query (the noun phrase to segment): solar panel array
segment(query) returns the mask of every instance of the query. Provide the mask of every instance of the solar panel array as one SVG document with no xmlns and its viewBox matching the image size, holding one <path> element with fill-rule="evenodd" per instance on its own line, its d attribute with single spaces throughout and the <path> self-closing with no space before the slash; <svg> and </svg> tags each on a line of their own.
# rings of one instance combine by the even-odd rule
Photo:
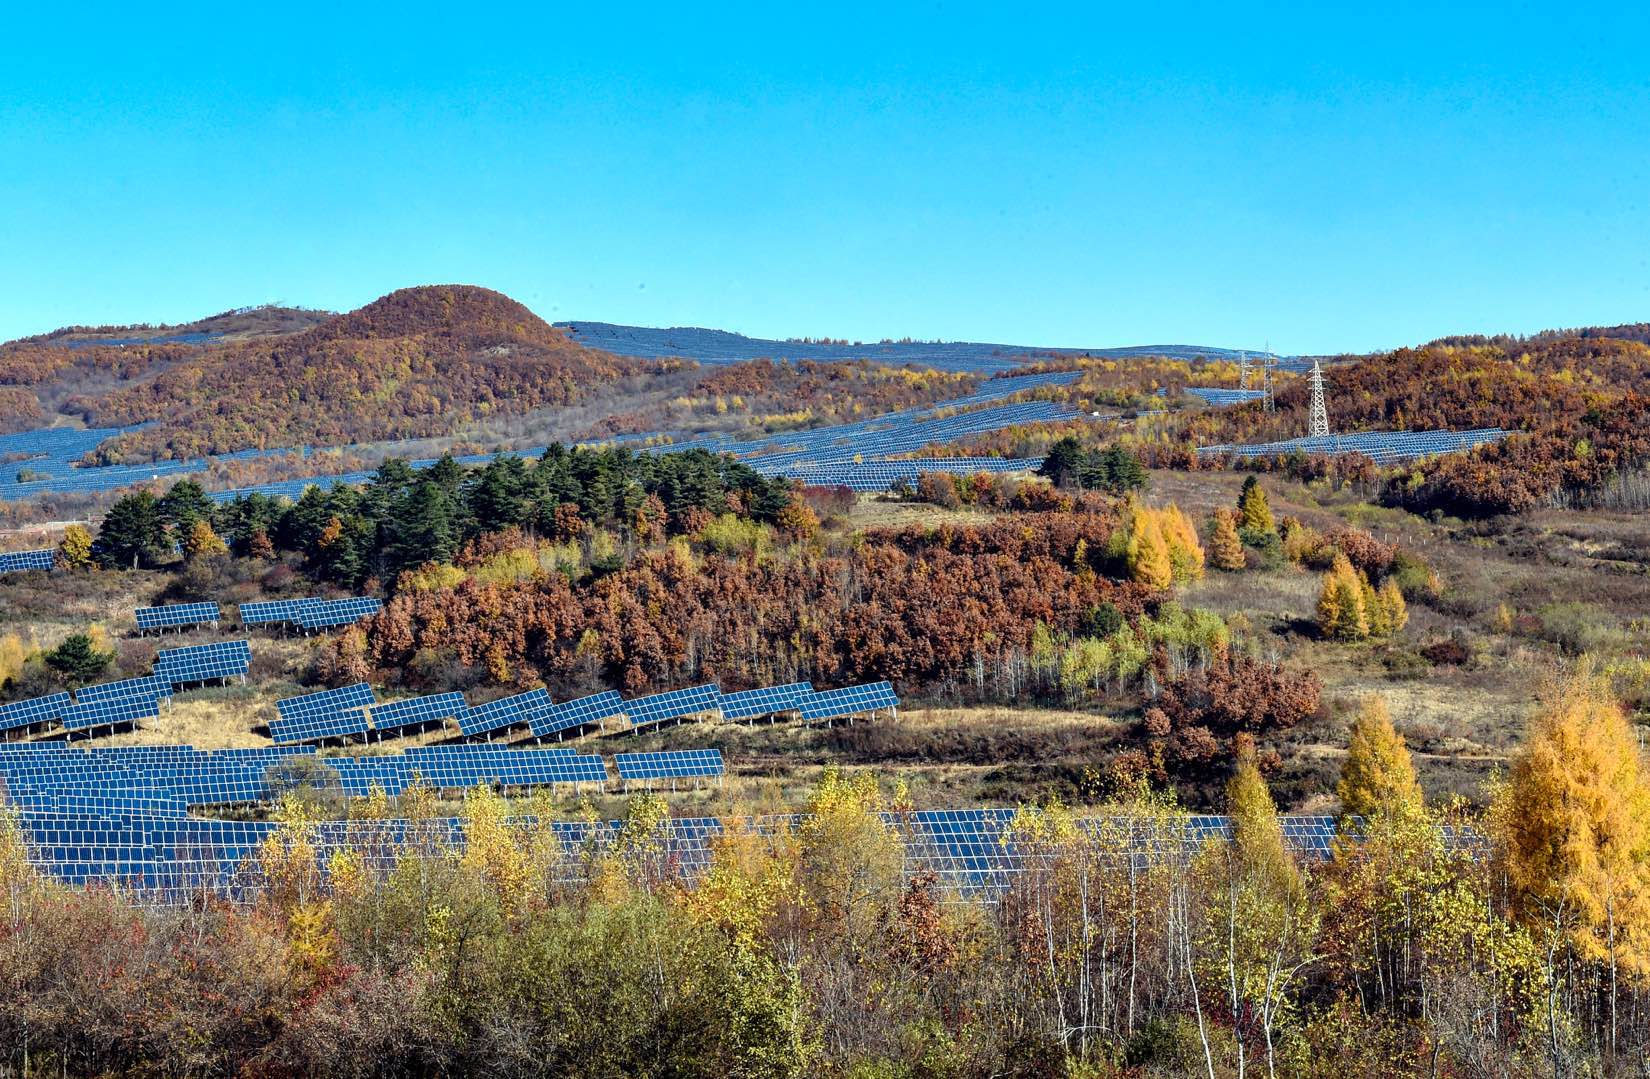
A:
<svg viewBox="0 0 1650 1079">
<path fill-rule="evenodd" d="M 55 568 L 55 549 L 39 549 L 35 550 L 8 552 L 0 552 L 0 573 L 34 570 L 51 570 Z"/>
<path fill-rule="evenodd" d="M 720 710 L 724 720 L 735 721 L 772 716 L 782 713 L 800 710 L 803 699 L 815 693 L 810 682 L 797 682 L 778 686 L 758 688 L 722 695 Z"/>
<path fill-rule="evenodd" d="M 1243 458 L 1286 457 L 1297 453 L 1312 456 L 1333 456 L 1358 453 L 1381 465 L 1464 451 L 1499 441 L 1510 433 L 1498 427 L 1463 431 L 1418 431 L 1364 432 L 1308 437 L 1276 442 L 1246 445 L 1226 444 L 1198 448 L 1199 456 Z"/>
<path fill-rule="evenodd" d="M 250 663 L 250 646 L 248 641 L 242 639 L 158 651 L 154 664 L 155 675 L 177 685 L 246 676 Z"/>
<path fill-rule="evenodd" d="M 535 720 L 542 721 L 555 706 L 547 692 L 541 687 L 526 692 L 501 698 L 482 705 L 469 708 L 459 719 L 461 733 L 467 736 L 475 736 L 531 725 Z"/>
<path fill-rule="evenodd" d="M 0 731 L 9 731 L 56 722 L 58 717 L 73 703 L 68 692 L 58 692 L 51 695 L 0 705 Z"/>
<path fill-rule="evenodd" d="M 149 693 L 100 699 L 72 705 L 64 709 L 58 717 L 58 723 L 68 732 L 136 723 L 138 719 L 159 717 L 160 711 L 160 700 L 157 694 Z"/>
<path fill-rule="evenodd" d="M 625 704 L 615 691 L 603 691 L 555 706 L 537 718 L 529 717 L 529 729 L 535 737 L 557 736 L 584 728 L 602 724 L 605 720 L 622 714 Z"/>
<path fill-rule="evenodd" d="M 721 692 L 716 684 L 712 683 L 634 699 L 624 703 L 624 713 L 633 730 L 666 722 L 718 710 Z"/>
<path fill-rule="evenodd" d="M 173 695 L 171 683 L 155 676 L 143 676 L 136 678 L 84 686 L 74 691 L 75 701 L 79 703 L 136 696 L 154 696 L 165 702 Z"/>
<path fill-rule="evenodd" d="M 1225 407 L 1264 399 L 1265 394 L 1263 390 L 1231 388 L 1206 387 L 1186 387 L 1185 394 L 1199 398 L 1212 407 Z"/>
<path fill-rule="evenodd" d="M 462 694 L 456 691 L 432 695 L 409 698 L 388 703 L 369 706 L 366 710 L 371 727 L 376 731 L 388 731 L 421 726 L 450 719 L 456 720 L 468 713 L 468 707 Z"/>
<path fill-rule="evenodd" d="M 243 625 L 287 625 L 313 631 L 349 625 L 382 609 L 382 601 L 371 597 L 356 597 L 332 600 L 308 597 L 295 599 L 241 603 L 238 610 Z"/>
<path fill-rule="evenodd" d="M 621 779 L 627 783 L 660 779 L 719 778 L 725 774 L 725 765 L 720 751 L 716 749 L 687 750 L 643 753 L 622 753 L 614 755 L 614 762 Z"/>
<path fill-rule="evenodd" d="M 208 624 L 215 624 L 222 618 L 219 604 L 212 601 L 137 608 L 134 612 L 137 627 L 142 630 L 170 628 Z"/>
<path fill-rule="evenodd" d="M 801 702 L 801 717 L 804 722 L 812 722 L 862 714 L 878 710 L 897 708 L 899 702 L 889 682 L 883 681 L 815 693 Z"/>
</svg>

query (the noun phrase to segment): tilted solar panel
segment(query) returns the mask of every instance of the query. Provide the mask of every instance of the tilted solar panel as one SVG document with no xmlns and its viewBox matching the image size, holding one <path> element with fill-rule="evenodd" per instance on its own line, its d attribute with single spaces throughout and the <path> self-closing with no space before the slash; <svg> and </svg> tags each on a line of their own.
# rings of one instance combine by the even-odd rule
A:
<svg viewBox="0 0 1650 1079">
<path fill-rule="evenodd" d="M 295 720 L 335 713 L 347 709 L 373 705 L 376 701 L 372 688 L 367 682 L 350 685 L 277 700 L 276 705 L 278 714 L 284 720 Z"/>
<path fill-rule="evenodd" d="M 540 737 L 568 732 L 589 726 L 597 725 L 624 712 L 625 704 L 618 693 L 608 690 L 557 705 L 536 720 L 529 719 L 529 727 L 532 734 Z"/>
<path fill-rule="evenodd" d="M 59 717 L 59 723 L 68 731 L 84 730 L 135 722 L 139 719 L 159 717 L 159 696 L 151 693 L 106 699 L 77 704 L 64 709 Z"/>
<path fill-rule="evenodd" d="M 899 705 L 890 683 L 884 681 L 819 692 L 802 702 L 801 715 L 805 722 L 849 716 L 886 708 L 895 708 Z"/>
<path fill-rule="evenodd" d="M 814 692 L 810 682 L 797 682 L 783 685 L 746 690 L 730 694 L 722 694 L 720 708 L 723 718 L 730 721 L 750 719 L 800 709 L 802 701 Z"/>
<path fill-rule="evenodd" d="M 44 696 L 0 705 L 0 731 L 18 729 L 53 722 L 72 704 L 68 692 L 59 692 Z"/>
<path fill-rule="evenodd" d="M 213 601 L 137 608 L 133 613 L 139 629 L 155 629 L 217 623 L 221 617 L 220 605 Z"/>
<path fill-rule="evenodd" d="M 210 644 L 160 650 L 156 655 L 155 674 L 176 685 L 245 675 L 249 671 L 250 657 L 249 642 L 243 639 Z"/>
<path fill-rule="evenodd" d="M 545 690 L 541 687 L 518 694 L 501 698 L 482 705 L 470 707 L 460 718 L 460 730 L 465 736 L 478 735 L 530 724 L 535 720 L 542 720 L 555 705 Z"/>
<path fill-rule="evenodd" d="M 467 713 L 468 707 L 462 694 L 456 691 L 439 694 L 411 698 L 370 706 L 368 716 L 372 729 L 382 731 L 404 728 L 460 717 Z"/>
<path fill-rule="evenodd" d="M 243 603 L 238 606 L 239 616 L 244 626 L 297 622 L 299 600 L 276 600 L 274 601 L 259 601 Z"/>
<path fill-rule="evenodd" d="M 55 568 L 55 549 L 41 549 L 15 552 L 0 552 L 0 573 L 36 570 L 51 570 Z"/>
<path fill-rule="evenodd" d="M 144 676 L 136 678 L 84 686 L 75 691 L 75 703 L 84 704 L 127 697 L 153 695 L 165 701 L 172 697 L 171 684 L 167 680 L 153 676 Z"/>
<path fill-rule="evenodd" d="M 272 740 L 282 745 L 366 734 L 368 727 L 364 708 L 356 707 L 340 711 L 298 717 L 288 720 L 278 718 L 270 722 L 269 727 Z"/>
<path fill-rule="evenodd" d="M 623 710 L 633 729 L 690 716 L 719 710 L 720 692 L 717 684 L 711 683 L 625 701 Z"/>
<path fill-rule="evenodd" d="M 631 781 L 659 779 L 720 777 L 725 774 L 724 762 L 719 749 L 697 749 L 693 750 L 615 754 L 614 763 L 622 780 Z"/>
</svg>

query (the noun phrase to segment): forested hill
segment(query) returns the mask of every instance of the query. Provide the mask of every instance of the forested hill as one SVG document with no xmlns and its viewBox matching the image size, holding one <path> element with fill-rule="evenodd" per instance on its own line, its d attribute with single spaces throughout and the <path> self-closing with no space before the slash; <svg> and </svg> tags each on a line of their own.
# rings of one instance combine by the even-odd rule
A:
<svg viewBox="0 0 1650 1079">
<path fill-rule="evenodd" d="M 221 342 L 299 333 L 336 317 L 336 313 L 324 310 L 265 304 L 234 309 L 186 323 L 87 326 L 79 325 L 65 327 L 43 334 L 23 339 L 12 344 L 77 348 L 147 344 Z"/>
<path fill-rule="evenodd" d="M 480 417 L 568 404 L 632 367 L 635 363 L 577 345 L 516 301 L 483 287 L 452 285 L 403 289 L 299 333 L 198 350 L 170 360 L 158 374 L 104 394 L 72 396 L 66 405 L 98 426 L 153 425 L 108 444 L 101 451 L 107 460 L 189 457 L 260 447 L 345 444 L 373 440 L 439 436 Z"/>
<path fill-rule="evenodd" d="M 644 358 L 681 357 L 704 363 L 732 363 L 755 359 L 827 361 L 861 358 L 888 364 L 915 364 L 953 371 L 988 372 L 1012 368 L 1017 362 L 1060 355 L 1085 355 L 1110 358 L 1161 356 L 1184 359 L 1203 357 L 1208 359 L 1237 358 L 1238 351 L 1222 347 L 1174 344 L 1085 349 L 970 342 L 915 341 L 910 339 L 863 342 L 832 339 L 797 339 L 781 340 L 753 338 L 723 330 L 687 327 L 652 328 L 577 321 L 556 324 L 582 343 L 620 355 Z"/>
</svg>

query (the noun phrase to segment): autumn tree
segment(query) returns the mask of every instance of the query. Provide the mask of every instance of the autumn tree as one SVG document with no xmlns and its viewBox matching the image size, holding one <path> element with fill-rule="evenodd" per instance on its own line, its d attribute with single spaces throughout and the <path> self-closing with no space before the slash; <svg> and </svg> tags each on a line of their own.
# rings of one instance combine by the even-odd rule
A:
<svg viewBox="0 0 1650 1079">
<path fill-rule="evenodd" d="M 1516 897 L 1518 914 L 1552 941 L 1561 940 L 1583 960 L 1602 965 L 1606 971 L 1612 1044 L 1618 1022 L 1617 1003 L 1622 974 L 1638 979 L 1650 978 L 1650 791 L 1643 773 L 1638 743 L 1607 684 L 1585 660 L 1573 676 L 1548 688 L 1494 803 L 1490 818 L 1499 860 Z M 1549 979 L 1559 978 L 1559 968 L 1549 963 Z"/>
<path fill-rule="evenodd" d="M 1416 809 L 1421 806 L 1421 793 L 1413 765 L 1403 739 L 1394 728 L 1385 700 L 1376 695 L 1366 698 L 1352 722 L 1348 748 L 1337 789 L 1345 814 L 1364 817 Z"/>
<path fill-rule="evenodd" d="M 226 556 L 229 548 L 213 529 L 211 524 L 206 518 L 197 518 L 191 525 L 182 547 L 187 558 L 196 559 Z"/>
<path fill-rule="evenodd" d="M 1326 638 L 1343 641 L 1355 641 L 1367 638 L 1371 632 L 1365 602 L 1364 587 L 1356 572 L 1344 556 L 1337 556 L 1333 567 L 1324 575 L 1316 610 L 1316 622 L 1320 633 Z"/>
<path fill-rule="evenodd" d="M 56 551 L 56 563 L 59 568 L 70 570 L 84 569 L 92 565 L 92 538 L 89 532 L 83 525 L 71 524 L 66 529 Z"/>
<path fill-rule="evenodd" d="M 1126 553 L 1127 568 L 1131 579 L 1148 587 L 1159 589 L 1168 589 L 1174 584 L 1174 568 L 1168 544 L 1164 536 L 1157 516 L 1138 504 L 1133 510 L 1128 526 Z"/>
<path fill-rule="evenodd" d="M 1211 537 L 1209 547 L 1209 561 L 1218 569 L 1230 572 L 1240 571 L 1247 565 L 1243 545 L 1237 528 L 1235 511 L 1216 510 L 1212 517 Z"/>
<path fill-rule="evenodd" d="M 1240 493 L 1238 508 L 1241 515 L 1241 529 L 1258 535 L 1275 534 L 1276 526 L 1265 490 L 1254 476 L 1250 475 L 1246 477 Z"/>
</svg>

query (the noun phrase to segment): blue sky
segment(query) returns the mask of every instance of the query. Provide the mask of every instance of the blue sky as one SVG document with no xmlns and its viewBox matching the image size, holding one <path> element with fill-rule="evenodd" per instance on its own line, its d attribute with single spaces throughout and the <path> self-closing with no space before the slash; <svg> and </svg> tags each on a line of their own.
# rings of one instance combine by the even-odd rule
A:
<svg viewBox="0 0 1650 1079">
<path fill-rule="evenodd" d="M 548 318 L 722 327 L 756 335 L 911 336 L 1076 346 L 1187 342 L 1308 352 L 1395 346 L 1449 333 L 1650 320 L 1650 15 L 1643 4 L 1362 5 L 983 7 L 949 4 L 884 5 L 526 9 L 400 4 L 393 14 L 342 14 L 332 7 L 77 6 L 73 17 L 14 11 L 0 46 L 0 339 L 77 323 L 181 320 L 265 300 L 348 310 L 405 284 L 466 281 L 501 289 Z"/>
</svg>

